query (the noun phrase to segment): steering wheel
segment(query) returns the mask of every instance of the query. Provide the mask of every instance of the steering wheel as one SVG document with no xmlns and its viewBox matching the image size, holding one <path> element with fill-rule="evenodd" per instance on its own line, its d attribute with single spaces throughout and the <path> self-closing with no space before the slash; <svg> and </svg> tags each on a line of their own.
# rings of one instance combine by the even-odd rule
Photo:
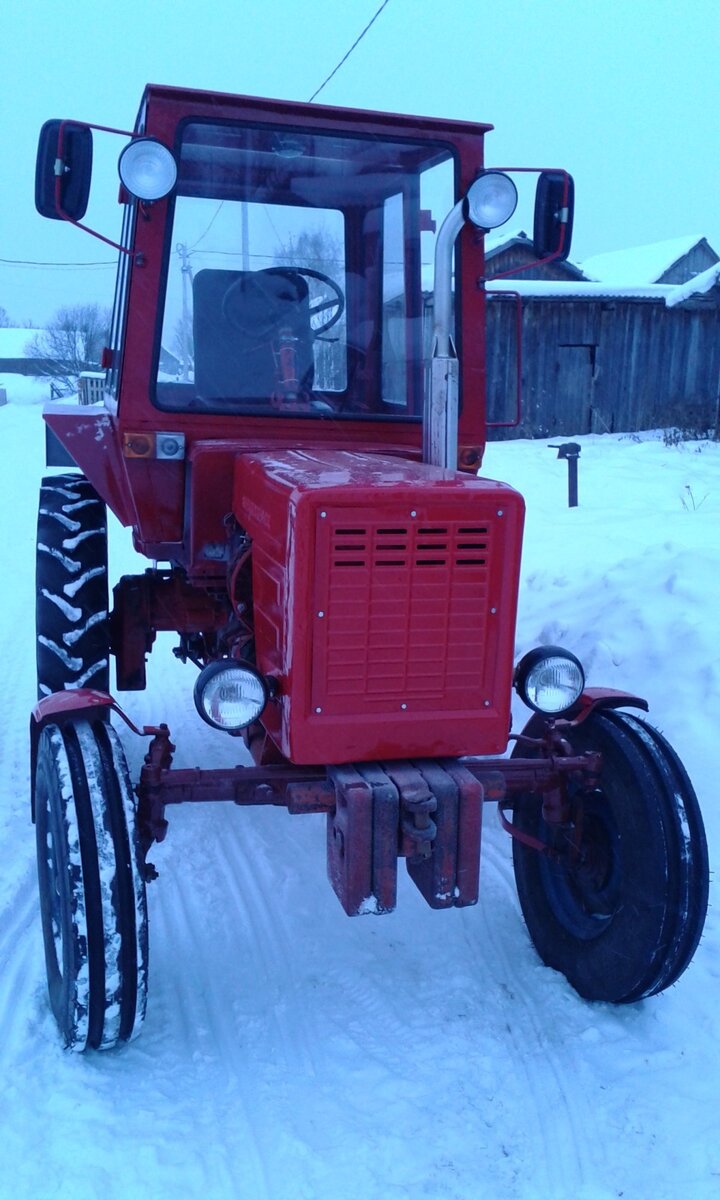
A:
<svg viewBox="0 0 720 1200">
<path fill-rule="evenodd" d="M 308 308 L 313 338 L 319 337 L 339 321 L 345 309 L 345 297 L 339 285 L 329 276 L 312 268 L 298 267 L 273 267 L 259 272 L 242 274 L 228 287 L 223 296 L 221 310 L 223 319 L 243 334 L 260 342 L 276 331 L 278 324 L 278 293 L 263 283 L 263 277 L 274 276 L 284 277 L 290 285 L 294 275 L 315 279 L 327 286 L 334 293 L 328 298 L 319 300 Z M 251 321 L 241 319 L 243 305 L 232 302 L 238 293 L 245 297 L 254 292 L 259 301 Z M 324 322 L 317 326 L 312 325 L 313 318 L 328 310 L 333 310 Z"/>
<path fill-rule="evenodd" d="M 318 301 L 310 307 L 310 315 L 311 321 L 316 315 L 329 309 L 335 309 L 322 325 L 312 327 L 313 335 L 317 337 L 324 333 L 338 322 L 342 316 L 345 308 L 345 295 L 339 286 L 330 276 L 311 268 L 298 267 L 290 269 L 296 274 L 317 280 L 324 284 L 334 293 L 330 298 Z"/>
</svg>

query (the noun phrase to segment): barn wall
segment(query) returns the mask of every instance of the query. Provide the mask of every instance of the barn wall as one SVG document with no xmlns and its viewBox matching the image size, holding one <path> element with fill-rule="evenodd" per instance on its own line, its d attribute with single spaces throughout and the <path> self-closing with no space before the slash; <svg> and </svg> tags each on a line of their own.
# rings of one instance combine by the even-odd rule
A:
<svg viewBox="0 0 720 1200">
<path fill-rule="evenodd" d="M 683 284 L 711 267 L 719 261 L 716 253 L 703 238 L 655 281 L 660 283 Z"/>
<path fill-rule="evenodd" d="M 667 308 L 661 301 L 632 299 L 559 299 L 523 297 L 522 302 L 522 420 L 518 429 L 491 431 L 491 438 L 569 436 L 590 432 L 628 432 L 671 425 L 716 423 L 720 374 L 720 308 L 715 304 L 689 308 Z M 488 302 L 488 418 L 507 421 L 514 413 L 516 366 L 515 301 L 505 296 Z"/>
</svg>

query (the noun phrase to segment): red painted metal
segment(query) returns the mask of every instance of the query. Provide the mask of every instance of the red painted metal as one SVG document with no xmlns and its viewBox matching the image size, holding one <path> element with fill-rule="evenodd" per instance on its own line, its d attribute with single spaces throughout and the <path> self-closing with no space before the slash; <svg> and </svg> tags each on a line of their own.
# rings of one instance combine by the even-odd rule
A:
<svg viewBox="0 0 720 1200">
<path fill-rule="evenodd" d="M 138 728 L 121 708 L 111 695 L 90 688 L 80 688 L 51 694 L 40 700 L 33 708 L 30 721 L 31 797 L 31 809 L 33 821 L 35 810 L 35 793 L 37 753 L 40 734 L 45 726 L 52 723 L 61 723 L 78 719 L 90 719 L 94 716 L 101 719 L 111 711 L 115 711 L 134 733 L 141 736 L 157 732 L 155 727 Z"/>
<path fill-rule="evenodd" d="M 418 424 L 388 420 L 380 424 L 344 420 L 341 427 L 322 421 L 247 415 L 243 417 L 199 412 L 179 414 L 160 411 L 150 402 L 158 318 L 158 302 L 162 289 L 169 200 L 162 200 L 146 208 L 135 226 L 129 270 L 129 294 L 120 368 L 120 384 L 113 436 L 121 441 L 126 431 L 172 432 L 181 422 L 191 457 L 195 443 L 239 438 L 254 448 L 280 444 L 291 446 L 346 446 L 419 456 L 422 435 Z M 482 139 L 489 125 L 395 115 L 152 86 L 146 88 L 136 130 L 175 148 L 182 124 L 190 118 L 201 121 L 262 123 L 321 131 L 439 141 L 452 147 L 457 157 L 457 196 L 466 190 L 482 166 Z M 153 463 L 145 470 L 138 464 L 101 463 L 89 438 L 78 439 L 70 423 L 57 421 L 56 434 L 123 522 L 135 527 L 137 548 L 148 555 L 188 564 L 188 530 L 185 524 L 186 463 L 167 464 L 164 479 Z M 468 229 L 461 236 L 458 253 L 463 259 L 462 292 L 463 323 L 472 333 L 463 347 L 461 388 L 465 398 L 460 421 L 460 461 L 466 469 L 475 469 L 481 461 L 484 442 L 484 298 L 474 282 L 483 272 L 482 246 Z M 232 487 L 232 468 L 218 459 L 215 483 L 218 493 L 226 493 Z M 188 509 L 192 519 L 205 503 L 198 495 Z M 207 540 L 218 541 L 223 530 L 215 528 Z"/>
<path fill-rule="evenodd" d="M 64 209 L 61 202 L 62 190 L 62 176 L 57 174 L 55 184 L 55 205 L 57 213 L 64 220 L 124 254 L 132 254 L 132 251 L 113 240 L 101 234 L 85 224 L 71 217 Z M 132 138 L 139 135 L 136 133 L 105 126 L 82 122 L 62 120 L 58 130 L 58 145 L 57 158 L 63 160 L 65 127 L 70 124 L 109 133 L 118 134 Z"/>
<path fill-rule="evenodd" d="M 43 724 L 116 713 L 137 733 L 152 736 L 136 791 L 143 849 L 166 837 L 168 805 L 212 800 L 285 806 L 289 812 L 328 814 L 328 875 L 347 913 L 391 911 L 396 902 L 398 857 L 406 857 L 409 874 L 433 908 L 473 904 L 477 901 L 482 805 L 528 791 L 542 794 L 550 820 L 561 820 L 567 778 L 591 783 L 598 770 L 597 755 L 574 756 L 564 739 L 567 722 L 531 722 L 521 737 L 529 757 L 506 760 L 515 626 L 524 507 L 520 494 L 502 483 L 421 463 L 422 355 L 408 353 L 407 416 L 383 386 L 384 288 L 380 269 L 383 241 L 380 156 L 361 174 L 364 187 L 334 193 L 346 227 L 348 366 L 347 406 L 332 396 L 317 408 L 302 389 L 293 329 L 275 335 L 276 376 L 265 412 L 220 407 L 198 387 L 187 407 L 156 385 L 160 349 L 168 335 L 164 299 L 179 196 L 127 209 L 114 347 L 104 356 L 112 389 L 102 408 L 53 407 L 46 415 L 50 427 L 121 521 L 132 528 L 136 549 L 173 567 L 119 581 L 110 625 L 120 687 L 144 687 L 146 656 L 159 629 L 179 632 L 179 656 L 200 664 L 247 651 L 273 686 L 271 700 L 245 736 L 257 766 L 226 769 L 176 769 L 168 727 L 136 728 L 110 695 L 84 690 L 47 698 L 32 713 L 33 755 Z M 419 205 L 419 168 L 450 160 L 454 165 L 454 203 L 463 196 L 483 166 L 483 138 L 490 126 L 152 86 L 146 88 L 135 129 L 174 149 L 180 162 L 187 124 L 212 126 L 219 148 L 229 149 L 239 129 L 272 130 L 377 147 L 380 138 L 403 145 L 400 166 L 412 164 L 403 195 L 405 352 L 418 344 L 422 318 L 420 234 L 433 220 Z M 483 239 L 467 225 L 456 242 L 456 336 L 460 366 L 459 467 L 473 473 L 482 461 L 486 434 Z M 588 691 L 572 716 L 577 724 L 599 705 L 635 702 L 614 693 Z M 152 451 L 164 434 L 180 434 L 185 456 L 158 460 Z M 185 185 L 202 190 L 201 171 L 188 167 Z M 272 193 L 262 151 L 254 171 Z"/>
<path fill-rule="evenodd" d="M 345 911 L 349 916 L 376 911 L 376 901 L 372 892 L 373 834 L 373 817 L 372 786 L 351 766 L 331 767 L 329 773 L 336 789 L 336 806 L 327 823 L 327 863 L 329 880 Z"/>
<path fill-rule="evenodd" d="M 234 512 L 253 540 L 253 615 L 257 661 L 262 672 L 276 680 L 279 695 L 262 716 L 263 724 L 290 762 L 381 760 L 410 755 L 437 757 L 500 752 L 506 747 L 523 510 L 522 498 L 508 486 L 428 466 L 361 454 L 287 451 L 273 454 L 243 455 L 237 461 Z"/>
<path fill-rule="evenodd" d="M 603 708 L 615 708 L 634 707 L 646 712 L 650 710 L 647 700 L 634 694 L 615 689 L 595 687 L 587 687 L 584 691 L 574 707 L 568 722 L 572 725 L 576 725 L 587 719 L 595 710 Z M 566 722 L 556 722 L 559 726 L 564 727 Z"/>
<path fill-rule="evenodd" d="M 377 913 L 392 912 L 397 901 L 397 866 L 401 802 L 398 788 L 387 772 L 378 764 L 358 764 L 358 772 L 371 785 L 373 812 L 372 872 L 371 885 Z"/>
<path fill-rule="evenodd" d="M 434 761 L 418 763 L 416 768 L 421 775 L 434 801 L 432 813 L 432 827 L 434 834 L 432 845 L 425 843 L 425 853 L 411 855 L 406 861 L 408 874 L 430 906 L 434 908 L 452 907 L 455 899 L 457 851 L 458 847 L 458 812 L 459 806 L 458 789 L 451 776 Z"/>
<path fill-rule="evenodd" d="M 492 787 L 504 789 L 504 781 L 501 774 L 484 769 L 481 776 L 474 775 L 466 763 L 444 761 L 443 766 L 458 788 L 459 809 L 458 814 L 458 839 L 455 872 L 454 903 L 457 908 L 477 904 L 479 890 L 479 875 L 483 803 L 491 798 Z"/>
<path fill-rule="evenodd" d="M 121 690 L 142 690 L 145 686 L 145 660 L 158 631 L 176 631 L 180 633 L 202 633 L 207 638 L 207 652 L 202 661 L 231 651 L 237 631 L 231 621 L 232 613 L 228 595 L 217 596 L 190 584 L 180 571 L 157 571 L 138 576 L 124 576 L 113 590 L 114 607 L 110 617 L 111 647 L 116 657 L 117 686 Z M 225 640 L 212 636 L 225 632 Z"/>
</svg>

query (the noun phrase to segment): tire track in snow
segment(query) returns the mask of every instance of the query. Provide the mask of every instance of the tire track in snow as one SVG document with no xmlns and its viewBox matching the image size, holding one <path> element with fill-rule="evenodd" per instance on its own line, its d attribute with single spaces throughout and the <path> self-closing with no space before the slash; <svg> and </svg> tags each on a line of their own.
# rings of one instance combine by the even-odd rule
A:
<svg viewBox="0 0 720 1200">
<path fill-rule="evenodd" d="M 263 962 L 263 973 L 268 982 L 282 980 L 282 999 L 272 1005 L 272 1014 L 282 1048 L 286 1067 L 314 1077 L 317 1073 L 312 1047 L 318 1035 L 316 1026 L 309 1030 L 310 1010 L 297 999 L 299 988 L 294 967 L 294 948 L 288 931 L 282 902 L 277 900 L 277 893 L 273 890 L 273 904 L 264 903 L 263 894 L 267 889 L 267 863 L 261 873 L 258 857 L 247 852 L 247 844 L 239 825 L 217 841 L 215 861 L 222 867 L 223 892 L 238 913 L 244 912 L 246 918 L 240 925 L 240 937 L 250 936 L 249 954 Z M 288 1018 L 288 1005 L 293 1016 Z"/>
<path fill-rule="evenodd" d="M 483 906 L 481 885 L 480 913 L 484 929 L 482 943 L 489 971 L 499 988 L 506 992 L 511 1005 L 506 1024 L 510 1051 L 516 1072 L 526 1080 L 528 1093 L 532 1097 L 536 1126 L 535 1146 L 528 1156 L 543 1163 L 547 1179 L 545 1195 L 556 1195 L 558 1177 L 562 1178 L 563 1194 L 577 1195 L 587 1180 L 597 1178 L 592 1155 L 588 1152 L 582 1130 L 593 1129 L 593 1120 L 582 1090 L 568 1087 L 566 1081 L 572 1077 L 571 1049 L 566 1037 L 564 1057 L 559 1058 L 557 1049 L 547 1035 L 547 1024 L 539 1017 L 534 988 L 529 990 L 526 965 L 518 965 L 497 923 L 498 909 L 490 901 Z M 513 868 L 505 850 L 486 837 L 484 841 L 482 867 L 486 876 L 489 870 L 494 885 L 504 894 L 513 910 L 519 913 Z M 466 926 L 468 940 L 474 939 Z M 553 1014 L 548 1012 L 548 1021 L 553 1021 Z"/>
<path fill-rule="evenodd" d="M 195 877 L 193 861 L 178 864 L 179 876 L 165 868 L 161 874 L 150 921 L 151 957 L 153 945 L 162 944 L 162 950 L 154 956 L 165 960 L 154 978 L 162 980 L 158 1003 L 163 1003 L 168 1017 L 166 1028 L 179 1071 L 196 1069 L 204 1080 L 212 1079 L 210 1103 L 217 1116 L 211 1127 L 222 1129 L 227 1117 L 229 1101 L 234 1112 L 242 1107 L 246 1136 L 242 1141 L 244 1174 L 224 1140 L 210 1134 L 203 1146 L 209 1195 L 217 1179 L 217 1156 L 222 1156 L 236 1196 L 250 1194 L 258 1200 L 271 1200 L 273 1194 L 265 1164 L 266 1156 L 258 1134 L 257 1123 L 244 1081 L 243 1040 L 238 1038 L 229 997 L 233 990 L 225 975 L 222 986 L 218 984 L 218 962 L 227 967 L 227 957 L 218 953 L 215 934 L 197 887 L 189 892 L 189 881 Z M 252 1168 L 253 1184 L 248 1186 L 247 1167 Z M 149 1004 L 153 1004 L 152 975 Z"/>
<path fill-rule="evenodd" d="M 6 1051 L 12 1054 L 15 1046 L 21 1047 L 26 1040 L 26 1032 L 34 1007 L 34 998 L 39 982 L 38 969 L 40 938 L 37 891 L 33 873 L 29 868 L 15 894 L 0 914 L 0 1027 L 3 1031 L 3 1041 Z"/>
</svg>

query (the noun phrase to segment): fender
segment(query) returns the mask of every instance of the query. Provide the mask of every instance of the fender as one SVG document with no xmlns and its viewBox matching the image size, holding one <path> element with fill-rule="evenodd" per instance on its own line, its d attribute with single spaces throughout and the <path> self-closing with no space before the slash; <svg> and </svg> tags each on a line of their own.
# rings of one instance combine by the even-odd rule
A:
<svg viewBox="0 0 720 1200">
<path fill-rule="evenodd" d="M 32 821 L 35 822 L 35 781 L 38 745 L 42 729 L 49 723 L 60 724 L 78 718 L 86 718 L 107 719 L 110 710 L 116 712 L 133 732 L 141 736 L 156 733 L 155 727 L 138 728 L 110 694 L 88 688 L 79 688 L 51 694 L 38 702 L 32 710 L 30 722 L 31 810 Z"/>
<path fill-rule="evenodd" d="M 576 702 L 564 715 L 554 718 L 542 713 L 533 713 L 519 735 L 510 735 L 518 742 L 524 737 L 535 739 L 542 738 L 551 725 L 559 734 L 583 724 L 594 712 L 607 708 L 616 708 L 633 707 L 648 713 L 649 705 L 645 699 L 630 693 L 610 688 L 592 687 L 585 689 Z"/>
<path fill-rule="evenodd" d="M 581 724 L 598 709 L 630 707 L 638 708 L 645 712 L 649 712 L 649 704 L 645 699 L 629 693 L 609 688 L 594 687 L 586 688 L 568 714 L 569 723 L 574 726 Z"/>
</svg>

